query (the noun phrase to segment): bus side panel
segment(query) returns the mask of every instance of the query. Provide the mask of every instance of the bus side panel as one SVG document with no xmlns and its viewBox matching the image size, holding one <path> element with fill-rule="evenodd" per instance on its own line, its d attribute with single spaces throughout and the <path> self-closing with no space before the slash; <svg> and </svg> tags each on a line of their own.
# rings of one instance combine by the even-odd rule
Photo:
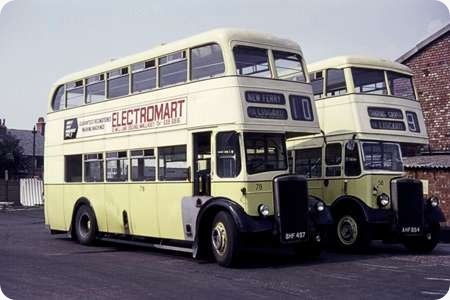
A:
<svg viewBox="0 0 450 300">
<path fill-rule="evenodd" d="M 56 185 L 45 184 L 45 198 L 46 222 L 50 227 L 51 229 L 56 230 L 60 230 L 65 231 L 69 228 L 66 226 L 64 210 L 64 195 L 63 190 L 64 186 L 55 184 Z"/>
<path fill-rule="evenodd" d="M 156 183 L 144 183 L 140 184 L 129 184 L 129 192 L 130 210 L 129 215 L 132 234 L 141 236 L 160 237 L 158 222 L 158 213 Z"/>
<path fill-rule="evenodd" d="M 128 219 L 130 214 L 129 209 L 128 188 L 128 184 L 119 184 L 109 183 L 104 185 L 104 202 L 106 206 L 106 211 L 108 228 L 108 232 L 113 233 L 118 233 L 122 234 L 127 233 L 125 229 L 124 218 L 124 211 L 128 215 Z"/>
<path fill-rule="evenodd" d="M 98 198 L 88 196 L 84 191 L 86 186 L 83 184 L 66 184 L 64 187 L 64 211 L 66 226 L 67 228 L 71 228 L 70 227 L 73 215 L 74 217 L 76 212 L 73 211 L 76 202 L 81 198 L 86 198 L 90 202 L 93 207 L 95 215 L 97 220 L 97 224 L 100 231 L 106 231 L 106 224 L 104 216 L 104 213 L 101 213 L 103 209 L 103 205 L 99 205 L 100 203 L 96 199 Z"/>
<path fill-rule="evenodd" d="M 247 214 L 251 216 L 259 216 L 258 209 L 259 205 L 263 204 L 268 207 L 271 214 L 274 214 L 273 199 L 273 192 L 272 181 L 245 182 L 223 182 L 217 181 L 212 183 L 212 195 L 215 197 L 226 197 L 240 205 Z M 245 188 L 245 195 L 241 192 Z"/>
<path fill-rule="evenodd" d="M 324 180 L 322 179 L 311 179 L 306 183 L 308 183 L 308 187 L 309 195 L 310 195 L 325 201 L 326 204 L 329 205 L 331 204 L 331 199 L 324 199 L 324 195 L 323 191 L 324 185 Z"/>
<path fill-rule="evenodd" d="M 175 183 L 165 182 L 157 185 L 158 209 L 158 217 L 160 228 L 160 235 L 165 238 L 172 239 L 184 240 L 185 238 L 182 221 L 182 214 L 181 210 L 182 206 L 182 198 L 188 196 L 192 196 L 192 183 Z"/>
<path fill-rule="evenodd" d="M 104 184 L 101 183 L 97 184 L 85 184 L 79 187 L 79 191 L 77 196 L 73 197 L 75 201 L 81 197 L 87 198 L 90 202 L 94 210 L 96 217 L 98 227 L 99 231 L 104 232 L 108 232 L 108 225 L 106 215 L 104 196 Z"/>
</svg>

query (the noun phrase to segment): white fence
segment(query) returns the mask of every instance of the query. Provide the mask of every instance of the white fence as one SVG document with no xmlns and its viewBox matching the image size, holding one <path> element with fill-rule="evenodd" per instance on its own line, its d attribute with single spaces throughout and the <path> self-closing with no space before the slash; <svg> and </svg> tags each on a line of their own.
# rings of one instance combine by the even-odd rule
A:
<svg viewBox="0 0 450 300">
<path fill-rule="evenodd" d="M 25 179 L 20 179 L 20 203 L 24 206 L 30 206 L 43 205 L 43 181 L 39 179 L 33 178 L 27 178 Z"/>
</svg>

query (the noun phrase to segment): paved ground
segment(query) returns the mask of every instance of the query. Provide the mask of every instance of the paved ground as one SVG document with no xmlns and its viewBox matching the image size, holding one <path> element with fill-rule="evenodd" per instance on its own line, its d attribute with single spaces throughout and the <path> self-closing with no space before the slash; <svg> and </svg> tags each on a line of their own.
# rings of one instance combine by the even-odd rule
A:
<svg viewBox="0 0 450 300">
<path fill-rule="evenodd" d="M 255 254 L 247 257 L 246 263 L 236 269 L 225 269 L 215 264 L 195 261 L 186 254 L 151 249 L 141 247 L 104 243 L 96 247 L 81 246 L 62 236 L 51 236 L 44 227 L 41 208 L 28 210 L 0 212 L 0 286 L 7 297 L 14 299 L 78 299 L 82 298 L 143 299 L 155 298 L 162 299 L 277 299 L 281 298 L 324 299 L 439 299 L 448 291 L 450 284 L 450 244 L 440 244 L 432 255 L 424 256 L 409 255 L 401 246 L 375 244 L 370 253 L 363 255 L 346 255 L 330 252 L 324 253 L 320 259 L 315 261 L 300 260 L 288 251 Z"/>
</svg>

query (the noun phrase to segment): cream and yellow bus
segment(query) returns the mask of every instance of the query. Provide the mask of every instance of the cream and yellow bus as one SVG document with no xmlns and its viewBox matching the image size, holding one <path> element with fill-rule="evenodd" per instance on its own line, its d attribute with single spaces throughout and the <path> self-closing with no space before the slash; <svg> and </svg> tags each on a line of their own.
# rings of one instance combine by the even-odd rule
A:
<svg viewBox="0 0 450 300">
<path fill-rule="evenodd" d="M 439 202 L 435 196 L 424 201 L 424 188 L 427 195 L 427 185 L 418 180 L 406 178 L 403 167 L 401 147 L 410 151 L 416 146 L 425 145 L 428 141 L 423 115 L 413 84 L 411 70 L 404 65 L 381 59 L 352 56 L 345 56 L 328 59 L 308 66 L 320 123 L 323 134 L 312 137 L 290 139 L 288 143 L 293 159 L 292 168 L 294 173 L 304 175 L 309 178 L 308 184 L 311 195 L 323 200 L 330 206 L 335 224 L 332 234 L 337 246 L 347 250 L 365 249 L 374 238 L 392 242 L 402 242 L 410 250 L 423 252 L 432 251 L 438 242 L 440 225 L 444 218 L 438 206 Z"/>
<path fill-rule="evenodd" d="M 249 240 L 258 240 L 291 245 L 300 251 L 320 251 L 320 226 L 331 222 L 330 215 L 320 200 L 308 199 L 306 179 L 288 174 L 286 138 L 320 133 L 313 96 L 301 50 L 297 43 L 265 34 L 233 29 L 218 29 L 154 48 L 148 51 L 113 61 L 64 77 L 55 84 L 50 94 L 45 151 L 45 221 L 52 233 L 68 233 L 83 244 L 91 244 L 98 238 L 119 238 L 148 243 L 158 246 L 192 251 L 194 257 L 213 257 L 220 265 L 231 265 Z"/>
</svg>

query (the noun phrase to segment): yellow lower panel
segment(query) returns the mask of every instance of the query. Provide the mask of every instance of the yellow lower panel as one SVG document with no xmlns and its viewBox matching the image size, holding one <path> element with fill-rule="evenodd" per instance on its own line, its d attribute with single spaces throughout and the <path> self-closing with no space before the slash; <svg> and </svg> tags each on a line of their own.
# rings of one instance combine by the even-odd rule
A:
<svg viewBox="0 0 450 300">
<path fill-rule="evenodd" d="M 56 230 L 67 230 L 68 228 L 66 224 L 64 210 L 64 200 L 63 185 L 52 185 L 54 186 L 45 185 L 44 194 L 45 192 L 45 203 L 46 219 L 45 223 L 49 225 L 51 229 Z"/>
<path fill-rule="evenodd" d="M 159 228 L 161 237 L 172 239 L 184 239 L 184 234 L 182 221 L 181 202 L 182 198 L 188 196 L 192 196 L 192 183 L 186 183 L 167 183 L 157 184 L 157 205 L 159 220 Z"/>
</svg>

